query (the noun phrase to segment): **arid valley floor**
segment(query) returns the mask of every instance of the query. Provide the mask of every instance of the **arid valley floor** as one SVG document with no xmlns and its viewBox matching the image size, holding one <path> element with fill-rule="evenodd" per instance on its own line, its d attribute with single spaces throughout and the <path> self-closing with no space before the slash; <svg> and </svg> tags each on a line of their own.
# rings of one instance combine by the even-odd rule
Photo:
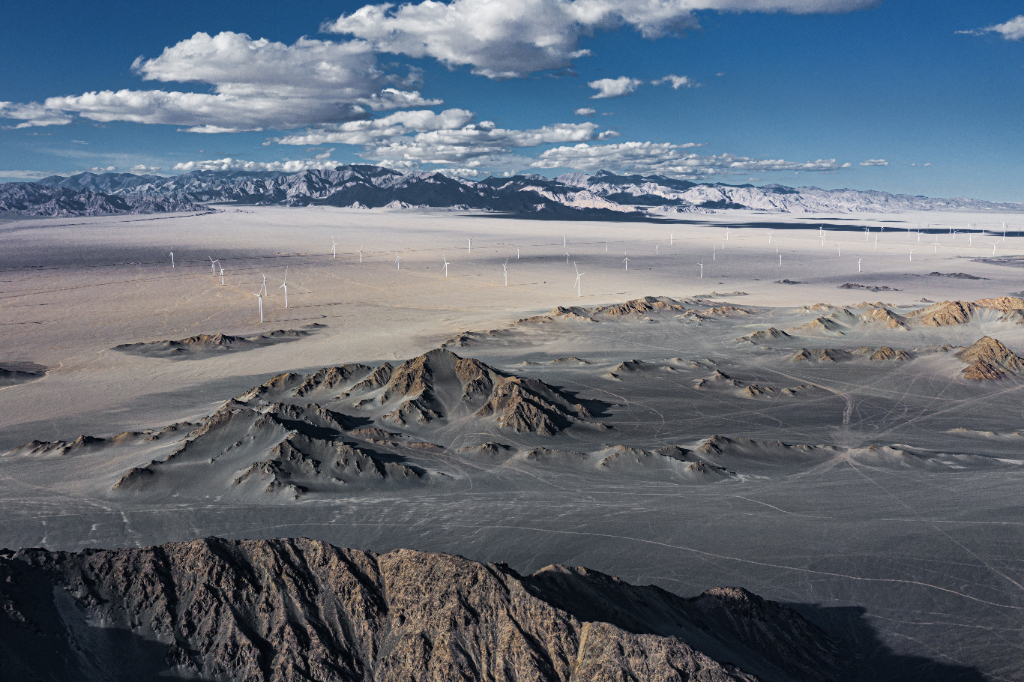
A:
<svg viewBox="0 0 1024 682">
<path fill-rule="evenodd" d="M 505 563 L 524 576 L 551 564 L 582 566 L 689 598 L 717 586 L 738 586 L 793 608 L 840 643 L 854 662 L 847 679 L 1024 680 L 1024 241 L 1022 216 L 957 214 L 783 216 L 738 212 L 696 215 L 676 223 L 531 221 L 446 211 L 226 207 L 210 214 L 11 220 L 0 226 L 0 547 L 62 549 L 138 547 L 214 536 L 231 539 L 307 538 L 380 553 L 402 548 Z M 256 294 L 265 274 L 268 288 L 261 325 Z"/>
</svg>

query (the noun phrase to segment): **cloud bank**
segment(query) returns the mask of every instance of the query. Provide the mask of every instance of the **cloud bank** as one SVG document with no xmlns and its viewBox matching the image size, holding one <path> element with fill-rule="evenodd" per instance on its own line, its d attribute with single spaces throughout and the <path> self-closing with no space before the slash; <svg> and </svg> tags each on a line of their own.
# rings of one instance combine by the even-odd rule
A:
<svg viewBox="0 0 1024 682">
<path fill-rule="evenodd" d="M 737 12 L 841 13 L 876 6 L 881 0 L 519 0 L 515 2 L 500 2 L 496 0 L 454 0 L 448 3 L 426 0 L 420 3 L 368 5 L 323 25 L 322 31 L 353 36 L 366 41 L 374 51 L 401 54 L 416 58 L 431 57 L 452 68 L 467 66 L 475 73 L 492 78 L 515 78 L 537 71 L 569 68 L 574 60 L 590 53 L 579 47 L 580 37 L 592 35 L 595 30 L 608 30 L 627 26 L 652 39 L 699 26 L 695 12 L 706 10 Z"/>
</svg>

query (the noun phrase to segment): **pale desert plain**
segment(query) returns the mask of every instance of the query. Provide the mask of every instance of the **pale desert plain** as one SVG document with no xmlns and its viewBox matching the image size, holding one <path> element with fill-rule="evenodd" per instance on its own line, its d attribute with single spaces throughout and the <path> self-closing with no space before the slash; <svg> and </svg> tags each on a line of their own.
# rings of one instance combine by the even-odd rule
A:
<svg viewBox="0 0 1024 682">
<path fill-rule="evenodd" d="M 307 538 L 380 553 L 403 548 L 505 563 L 524 576 L 551 564 L 581 566 L 689 598 L 715 586 L 737 586 L 791 607 L 834 639 L 852 664 L 836 679 L 1024 680 L 1024 411 L 1024 216 L 1012 214 L 779 215 L 732 210 L 656 223 L 531 220 L 446 210 L 225 207 L 211 213 L 0 221 L 0 482 L 0 547 L 63 550 L 146 546 L 212 536 L 230 539 Z M 343 455 L 329 472 L 321 453 L 327 446 Z M 791 671 L 768 679 L 812 679 Z"/>
</svg>

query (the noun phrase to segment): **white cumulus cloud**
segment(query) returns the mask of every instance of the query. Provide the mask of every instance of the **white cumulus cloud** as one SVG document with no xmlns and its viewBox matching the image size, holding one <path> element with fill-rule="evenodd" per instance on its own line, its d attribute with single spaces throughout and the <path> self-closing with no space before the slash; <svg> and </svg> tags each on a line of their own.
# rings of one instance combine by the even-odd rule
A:
<svg viewBox="0 0 1024 682">
<path fill-rule="evenodd" d="M 337 42 L 302 38 L 290 45 L 226 31 L 214 36 L 200 32 L 165 49 L 159 56 L 149 59 L 137 58 L 131 68 L 146 81 L 203 83 L 212 86 L 212 92 L 187 92 L 160 89 L 146 90 L 93 91 L 77 95 L 49 98 L 42 104 L 0 105 L 0 117 L 26 119 L 26 125 L 52 125 L 70 122 L 69 112 L 99 122 L 122 121 L 180 126 L 189 133 L 222 133 L 328 125 L 365 118 L 367 110 L 379 111 L 439 104 L 439 100 L 427 100 L 417 91 L 383 87 L 396 79 L 378 67 L 376 56 L 364 41 Z"/>
<path fill-rule="evenodd" d="M 40 127 L 58 125 L 65 125 L 71 122 L 72 117 L 61 111 L 50 109 L 37 103 L 20 104 L 8 102 L 0 102 L 0 118 L 19 120 L 23 122 L 8 128 L 19 129 L 31 127 Z"/>
<path fill-rule="evenodd" d="M 233 170 L 256 171 L 281 171 L 289 173 L 294 173 L 312 169 L 334 169 L 339 163 L 325 160 L 306 159 L 265 162 L 249 161 L 227 157 L 222 159 L 200 160 L 176 163 L 171 170 L 184 172 L 199 171 L 222 171 Z"/>
<path fill-rule="evenodd" d="M 531 167 L 547 169 L 566 168 L 591 172 L 604 169 L 630 173 L 659 174 L 681 178 L 700 179 L 718 175 L 776 171 L 834 171 L 849 166 L 840 164 L 834 159 L 799 162 L 771 159 L 757 159 L 729 154 L 713 155 L 699 155 L 688 150 L 702 145 L 693 143 L 681 144 L 642 142 L 624 142 L 604 145 L 581 144 L 556 147 L 543 152 L 532 162 Z"/>
<path fill-rule="evenodd" d="M 495 0 L 454 0 L 447 2 L 425 0 L 418 3 L 368 5 L 321 26 L 324 31 L 354 36 L 367 42 L 375 51 L 404 54 L 416 58 L 431 57 L 450 67 L 469 66 L 473 72 L 492 78 L 520 77 L 531 72 L 569 67 L 573 60 L 590 53 L 578 46 L 580 38 L 597 30 L 629 26 L 648 38 L 655 38 L 699 25 L 694 12 L 705 10 L 732 12 L 840 13 L 876 6 L 882 0 L 518 0 L 514 3 Z"/>
<path fill-rule="evenodd" d="M 678 89 L 682 87 L 691 88 L 701 87 L 703 84 L 695 81 L 686 76 L 678 76 L 670 73 L 662 78 L 651 81 L 651 85 L 660 85 L 666 83 L 671 83 L 673 89 Z"/>
<path fill-rule="evenodd" d="M 611 78 L 600 79 L 588 82 L 589 87 L 598 91 L 591 99 L 615 98 L 624 96 L 632 93 L 643 81 L 625 76 L 613 79 Z"/>
<path fill-rule="evenodd" d="M 860 163 L 859 165 L 864 167 L 879 166 L 889 166 L 888 162 L 884 159 L 869 159 Z"/>
<path fill-rule="evenodd" d="M 281 144 L 305 146 L 323 144 L 349 144 L 362 145 L 369 144 L 378 139 L 436 130 L 461 128 L 471 122 L 475 116 L 472 112 L 461 109 L 449 109 L 438 113 L 428 110 L 405 111 L 397 112 L 379 118 L 343 123 L 330 130 L 310 131 L 304 134 L 291 135 L 275 140 Z"/>
<path fill-rule="evenodd" d="M 579 109 L 574 110 L 574 114 L 580 116 L 592 116 L 596 113 L 595 109 L 589 107 L 577 108 Z"/>
<path fill-rule="evenodd" d="M 960 34 L 979 35 L 990 33 L 999 33 L 1004 39 L 1017 41 L 1024 39 L 1024 15 L 1020 15 L 1002 24 L 996 24 L 985 28 L 961 31 L 956 32 Z"/>
</svg>

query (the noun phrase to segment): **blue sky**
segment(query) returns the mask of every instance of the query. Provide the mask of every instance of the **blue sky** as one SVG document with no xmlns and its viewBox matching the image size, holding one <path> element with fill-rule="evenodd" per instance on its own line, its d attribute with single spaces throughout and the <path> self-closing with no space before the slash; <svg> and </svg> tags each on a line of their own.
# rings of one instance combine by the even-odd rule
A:
<svg viewBox="0 0 1024 682">
<path fill-rule="evenodd" d="M 171 174 L 201 168 L 303 169 L 350 163 L 380 163 L 403 171 L 441 169 L 467 178 L 521 172 L 613 171 L 665 175 L 701 181 L 770 183 L 1024 201 L 1022 110 L 1024 87 L 1024 19 L 1020 2 L 931 0 L 526 0 L 516 3 L 476 0 L 385 8 L 353 2 L 180 2 L 172 3 L 87 2 L 62 4 L 58 12 L 44 3 L 14 3 L 0 26 L 0 178 L 10 180 L 95 169 Z"/>
</svg>

